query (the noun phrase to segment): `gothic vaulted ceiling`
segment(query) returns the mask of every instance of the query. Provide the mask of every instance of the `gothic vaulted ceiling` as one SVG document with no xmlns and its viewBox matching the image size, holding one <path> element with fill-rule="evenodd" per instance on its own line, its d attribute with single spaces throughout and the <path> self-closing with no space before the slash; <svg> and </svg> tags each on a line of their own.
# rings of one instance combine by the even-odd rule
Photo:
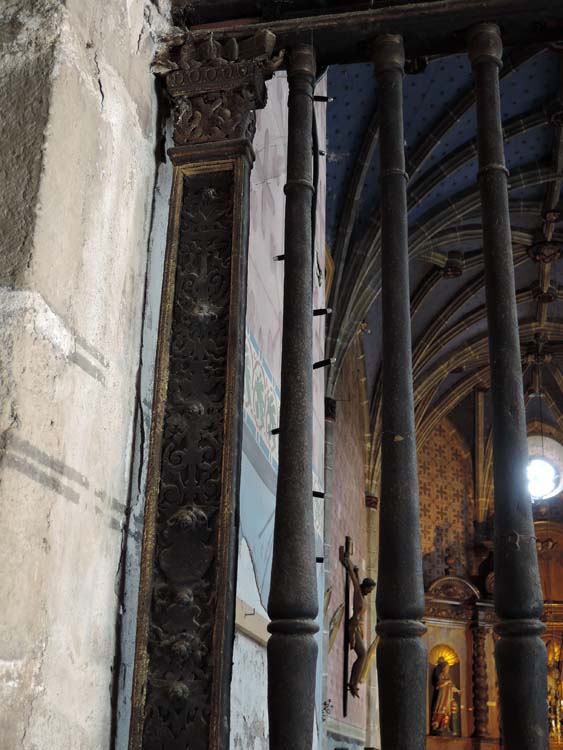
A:
<svg viewBox="0 0 563 750">
<path fill-rule="evenodd" d="M 457 4 L 454 15 L 446 3 L 435 0 L 360 0 L 356 3 L 326 0 L 172 0 L 174 22 L 205 33 L 248 34 L 260 22 L 275 31 L 280 49 L 302 39 L 298 18 L 308 14 L 321 70 L 328 62 L 328 94 L 335 99 L 327 105 L 327 189 L 327 237 L 335 268 L 330 304 L 333 309 L 328 332 L 328 353 L 337 360 L 328 373 L 328 395 L 333 395 L 344 356 L 361 326 L 371 406 L 370 478 L 375 485 L 378 471 L 381 370 L 380 254 L 377 91 L 371 64 L 354 62 L 369 59 L 369 43 L 377 32 L 393 31 L 398 14 L 392 6 L 405 4 L 405 18 L 401 20 L 407 51 L 413 55 L 440 52 L 433 57 L 408 60 L 405 84 L 405 131 L 408 172 L 414 377 L 418 442 L 422 446 L 442 417 L 449 416 L 472 445 L 472 395 L 475 388 L 489 386 L 489 377 L 477 167 L 475 103 L 470 65 L 466 54 L 447 54 L 463 49 L 465 31 L 477 16 L 500 23 L 507 46 L 501 77 L 502 110 L 509 181 L 517 297 L 529 422 L 541 419 L 563 429 L 563 294 L 559 253 L 563 235 L 560 195 L 563 176 L 563 46 L 509 46 L 516 39 L 556 39 L 562 37 L 563 15 L 559 1 L 543 0 L 536 5 L 521 0 L 516 15 L 507 4 L 490 0 L 473 0 Z M 329 12 L 340 14 L 341 22 L 333 23 L 320 17 Z M 423 22 L 432 5 L 436 23 Z M 363 23 L 353 21 L 355 10 L 363 10 Z"/>
<path fill-rule="evenodd" d="M 489 376 L 479 197 L 477 184 L 476 123 L 471 67 L 465 54 L 412 62 L 405 83 L 405 136 L 409 177 L 409 209 L 414 376 L 418 438 L 422 445 L 442 417 L 449 415 L 472 443 L 472 393 L 476 387 L 489 385 Z M 509 181 L 515 271 L 525 385 L 528 395 L 528 419 L 539 417 L 563 427 L 563 279 L 559 252 L 563 231 L 560 196 L 563 173 L 563 50 L 556 47 L 507 49 L 501 77 L 502 110 Z M 327 240 L 336 265 L 331 304 L 334 310 L 330 324 L 328 348 L 336 361 L 329 376 L 329 394 L 334 387 L 344 354 L 361 326 L 370 394 L 373 439 L 372 474 L 377 469 L 381 351 L 379 181 L 377 93 L 371 64 L 331 66 L 327 72 L 329 95 L 335 99 L 327 105 Z M 543 399 L 530 397 L 541 390 Z"/>
</svg>

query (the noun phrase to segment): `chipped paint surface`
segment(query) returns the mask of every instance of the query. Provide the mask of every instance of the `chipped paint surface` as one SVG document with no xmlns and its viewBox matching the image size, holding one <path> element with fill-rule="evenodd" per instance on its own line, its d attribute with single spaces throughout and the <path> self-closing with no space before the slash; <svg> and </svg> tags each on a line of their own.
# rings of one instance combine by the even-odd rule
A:
<svg viewBox="0 0 563 750">
<path fill-rule="evenodd" d="M 267 665 L 265 648 L 239 632 L 235 636 L 233 671 L 233 679 L 231 689 L 231 735 L 230 746 L 231 750 L 268 750 L 268 718 L 265 697 L 267 690 Z"/>
<path fill-rule="evenodd" d="M 156 168 L 156 94 L 150 64 L 154 47 L 154 27 L 164 22 L 153 3 L 110 0 L 102 6 L 92 0 L 36 0 L 7 0 L 0 9 L 0 98 L 5 136 L 0 145 L 0 175 L 7 198 L 0 207 L 0 245 L 3 261 L 0 278 L 0 535 L 9 542 L 0 545 L 0 597 L 7 605 L 0 615 L 0 743 L 7 750 L 99 750 L 110 747 L 116 717 L 112 701 L 117 631 L 122 608 L 120 583 L 124 548 L 140 542 L 139 527 L 129 523 L 133 449 L 143 398 L 138 384 L 150 231 L 166 234 L 153 212 Z"/>
<path fill-rule="evenodd" d="M 66 357 L 70 356 L 75 349 L 74 337 L 64 322 L 48 305 L 45 300 L 39 293 L 26 290 L 17 290 L 9 288 L 0 288 L 0 320 L 4 327 L 13 324 L 13 316 L 21 315 L 28 332 L 41 338 L 51 343 L 56 353 Z"/>
</svg>

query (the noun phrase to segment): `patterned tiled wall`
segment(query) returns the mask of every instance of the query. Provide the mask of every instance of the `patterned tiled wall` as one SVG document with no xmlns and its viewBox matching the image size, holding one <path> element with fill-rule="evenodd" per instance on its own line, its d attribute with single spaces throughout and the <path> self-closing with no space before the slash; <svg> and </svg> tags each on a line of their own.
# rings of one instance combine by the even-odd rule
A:
<svg viewBox="0 0 563 750">
<path fill-rule="evenodd" d="M 458 432 L 448 420 L 444 419 L 437 427 L 418 458 L 424 579 L 426 588 L 432 580 L 444 575 L 446 550 L 450 547 L 457 562 L 455 572 L 462 576 L 467 576 L 469 563 L 467 550 L 473 531 L 474 495 L 472 461 L 470 453 Z"/>
</svg>

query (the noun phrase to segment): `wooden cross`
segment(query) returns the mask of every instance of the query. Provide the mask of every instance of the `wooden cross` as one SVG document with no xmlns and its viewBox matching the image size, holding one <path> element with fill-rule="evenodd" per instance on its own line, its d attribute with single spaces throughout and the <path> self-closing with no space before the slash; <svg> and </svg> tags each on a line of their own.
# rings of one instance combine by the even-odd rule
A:
<svg viewBox="0 0 563 750">
<path fill-rule="evenodd" d="M 343 717 L 347 717 L 348 699 L 349 656 L 350 645 L 348 624 L 351 616 L 350 609 L 350 573 L 345 566 L 345 593 L 344 598 L 345 606 L 343 635 L 344 641 L 343 681 L 342 701 L 343 699 Z M 351 537 L 345 536 L 345 546 L 340 548 L 340 560 L 353 557 L 353 543 Z"/>
</svg>

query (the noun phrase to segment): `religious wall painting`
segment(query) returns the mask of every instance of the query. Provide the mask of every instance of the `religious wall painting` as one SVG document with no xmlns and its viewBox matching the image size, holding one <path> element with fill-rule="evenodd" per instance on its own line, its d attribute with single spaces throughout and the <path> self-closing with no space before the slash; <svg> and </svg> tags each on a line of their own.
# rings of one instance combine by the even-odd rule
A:
<svg viewBox="0 0 563 750">
<path fill-rule="evenodd" d="M 449 646 L 445 644 L 439 644 L 430 651 L 429 658 L 430 724 L 430 734 L 436 736 L 452 737 L 461 736 L 460 692 L 460 661 L 456 652 Z"/>
<path fill-rule="evenodd" d="M 470 604 L 480 599 L 480 593 L 476 586 L 467 580 L 448 572 L 446 575 L 439 578 L 432 582 L 428 588 L 428 593 L 433 599 L 456 602 L 460 604 Z"/>
<path fill-rule="evenodd" d="M 280 389 L 267 359 L 267 354 L 260 348 L 257 337 L 247 324 L 245 340 L 245 358 L 243 455 L 242 459 L 240 516 L 241 532 L 249 547 L 257 585 L 263 605 L 267 607 L 271 569 L 273 542 L 275 499 L 278 463 L 278 434 L 280 402 Z M 313 489 L 320 495 L 313 498 L 316 545 L 316 555 L 323 555 L 323 516 L 324 510 L 322 492 L 323 487 L 314 465 L 313 472 Z"/>
<path fill-rule="evenodd" d="M 273 470 L 277 473 L 277 462 L 278 440 L 277 435 L 272 433 L 277 427 L 279 422 L 280 390 L 276 383 L 254 336 L 247 326 L 246 332 L 244 422 L 261 451 Z"/>
<path fill-rule="evenodd" d="M 274 473 L 274 478 L 277 473 L 278 461 L 278 435 L 280 403 L 280 388 L 268 364 L 265 354 L 261 351 L 258 342 L 248 325 L 246 329 L 245 354 L 244 413 L 244 424 L 265 459 Z M 322 483 L 319 477 L 318 466 L 322 468 L 323 464 L 313 463 L 313 489 L 318 492 L 322 492 Z M 322 536 L 322 529 L 318 524 L 319 513 L 315 513 L 316 532 Z M 315 503 L 315 510 L 319 510 L 322 518 L 322 503 Z M 275 480 L 272 488 L 275 493 Z M 267 483 L 272 484 L 271 477 Z M 262 476 L 265 482 L 267 477 Z"/>
</svg>

